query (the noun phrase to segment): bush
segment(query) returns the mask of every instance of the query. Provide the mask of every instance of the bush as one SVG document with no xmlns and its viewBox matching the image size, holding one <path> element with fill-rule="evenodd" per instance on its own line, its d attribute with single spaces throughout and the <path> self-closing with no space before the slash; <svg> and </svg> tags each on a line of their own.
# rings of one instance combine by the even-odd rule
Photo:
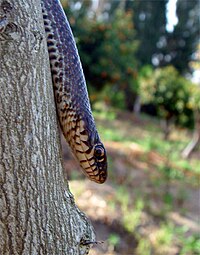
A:
<svg viewBox="0 0 200 255">
<path fill-rule="evenodd" d="M 146 72 L 143 71 L 144 75 L 140 79 L 140 92 L 141 98 L 143 103 L 148 103 L 152 104 L 156 107 L 159 117 L 163 118 L 167 121 L 172 121 L 180 125 L 191 127 L 193 126 L 193 110 L 191 100 L 192 96 L 191 91 L 194 85 L 189 81 L 183 77 L 179 75 L 175 68 L 171 66 L 167 66 L 169 67 L 159 68 L 154 71 L 146 69 Z"/>
</svg>

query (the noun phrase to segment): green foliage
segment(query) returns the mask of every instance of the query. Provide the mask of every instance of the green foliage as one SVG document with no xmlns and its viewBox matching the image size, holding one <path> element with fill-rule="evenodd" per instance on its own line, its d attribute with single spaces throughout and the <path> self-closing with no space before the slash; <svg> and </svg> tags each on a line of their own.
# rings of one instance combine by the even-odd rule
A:
<svg viewBox="0 0 200 255">
<path fill-rule="evenodd" d="M 194 85 L 194 84 L 190 86 L 190 96 L 191 94 L 190 98 L 189 103 L 190 108 L 191 108 L 195 111 L 200 111 L 200 86 L 196 85 Z"/>
<path fill-rule="evenodd" d="M 125 107 L 131 110 L 133 109 L 133 105 L 139 86 L 137 80 L 137 63 L 136 54 L 138 47 L 138 41 L 136 40 L 135 31 L 133 23 L 132 11 L 126 12 L 117 8 L 113 15 L 112 24 L 105 20 L 99 20 L 89 17 L 88 12 L 91 7 L 86 8 L 87 4 L 90 7 L 91 1 L 86 4 L 84 0 L 80 5 L 80 9 L 77 11 L 73 4 L 69 5 L 70 8 L 66 10 L 71 22 L 72 29 L 74 33 L 81 58 L 86 79 L 88 84 L 98 92 L 102 90 L 105 97 L 105 101 L 122 110 Z M 69 10 L 73 10 L 74 18 L 72 15 L 72 11 Z"/>
<path fill-rule="evenodd" d="M 173 33 L 166 33 L 166 40 L 167 42 L 165 46 L 164 53 L 167 58 L 163 58 L 162 65 L 167 65 L 171 64 L 182 74 L 189 72 L 191 69 L 189 65 L 190 62 L 193 57 L 197 45 L 199 41 L 199 0 L 195 0 L 189 1 L 177 0 L 177 8 L 176 15 L 177 13 L 178 22 L 174 29 Z M 165 60 L 168 59 L 168 61 Z"/>
<path fill-rule="evenodd" d="M 184 226 L 180 227 L 178 227 L 174 228 L 174 232 L 176 240 L 180 247 L 181 247 L 179 255 L 195 255 L 200 254 L 200 237 L 198 233 L 194 234 L 190 234 L 188 227 Z"/>
<path fill-rule="evenodd" d="M 188 101 L 189 82 L 179 76 L 177 72 L 169 68 L 152 71 L 152 59 L 157 59 L 158 65 L 163 66 L 171 64 L 176 67 L 179 73 L 184 73 L 189 70 L 189 66 L 192 56 L 196 49 L 199 29 L 198 22 L 198 0 L 188 1 L 177 0 L 177 8 L 178 22 L 173 32 L 166 32 L 166 8 L 167 0 L 159 1 L 112 1 L 108 6 L 106 0 L 95 10 L 92 0 L 85 1 L 74 0 L 62 1 L 72 28 L 77 43 L 87 82 L 94 90 L 95 94 L 91 96 L 98 97 L 100 93 L 100 99 L 113 106 L 122 109 L 133 110 L 133 106 L 139 92 L 145 97 L 145 102 L 149 101 L 147 97 L 151 97 L 154 90 L 155 94 L 154 103 L 155 103 L 160 116 L 166 119 L 175 119 L 176 123 L 192 126 L 193 116 L 191 106 L 197 104 L 193 102 L 200 102 L 199 97 L 195 98 L 197 93 L 194 94 L 194 98 Z M 144 91 L 143 87 L 139 88 L 142 75 L 149 83 L 149 95 Z M 142 67 L 138 76 L 138 67 Z M 151 76 L 147 73 L 151 73 L 153 79 L 147 78 Z M 157 16 L 159 12 L 159 20 Z"/>
<path fill-rule="evenodd" d="M 112 86 L 108 85 L 105 86 L 101 92 L 99 92 L 98 98 L 104 102 L 106 102 L 107 105 L 120 109 L 124 109 L 126 108 L 125 103 L 125 96 L 124 91 L 119 89 L 119 86 L 115 84 L 115 85 L 113 84 Z"/>
<path fill-rule="evenodd" d="M 150 241 L 144 238 L 140 237 L 139 240 L 138 245 L 136 250 L 136 254 L 139 255 L 151 255 L 152 253 L 152 249 Z"/>
<path fill-rule="evenodd" d="M 135 96 L 138 90 L 138 86 L 136 77 L 137 75 L 137 63 L 135 55 L 138 45 L 137 41 L 135 39 L 135 33 L 132 22 L 132 12 L 126 13 L 120 10 L 115 13 L 115 17 L 111 25 L 107 23 L 103 25 L 105 33 L 102 42 L 99 52 L 91 66 L 91 70 L 93 70 L 96 77 L 101 77 L 101 87 L 107 85 L 104 87 L 104 91 L 106 102 L 110 102 L 114 106 L 121 109 L 128 108 L 132 108 Z M 95 80 L 90 80 L 91 84 L 95 87 Z M 132 105 L 129 107 L 130 103 Z"/>
<path fill-rule="evenodd" d="M 186 255 L 200 254 L 200 239 L 198 234 L 194 235 L 192 235 L 186 238 L 183 236 L 181 236 L 181 240 L 180 240 L 182 245 L 182 249 L 181 250 L 180 255 L 184 255 L 188 254 Z"/>
<path fill-rule="evenodd" d="M 109 246 L 114 247 L 111 249 L 115 249 L 113 248 L 118 245 L 120 241 L 120 239 L 119 235 L 118 235 L 114 233 L 113 233 L 111 234 L 110 234 L 108 238 L 108 242 Z"/>
<path fill-rule="evenodd" d="M 152 63 L 152 56 L 155 54 L 160 52 L 158 45 L 160 38 L 164 36 L 165 32 L 166 22 L 166 8 L 167 0 L 157 1 L 133 1 L 125 0 L 123 1 L 111 1 L 111 6 L 109 12 L 109 18 L 113 21 L 113 13 L 118 9 L 125 9 L 125 11 L 129 11 L 133 12 L 132 20 L 136 31 L 136 40 L 139 41 L 139 46 L 136 54 L 138 59 L 141 66 L 149 64 L 150 66 Z M 157 17 L 159 12 L 159 18 Z"/>
<path fill-rule="evenodd" d="M 142 211 L 144 207 L 144 203 L 141 199 L 137 199 L 137 202 L 136 200 L 134 208 L 133 208 L 127 206 L 129 205 L 122 207 L 122 212 L 123 214 L 122 219 L 123 225 L 126 230 L 131 233 L 133 233 L 136 228 L 140 223 L 141 221 L 141 217 Z"/>
<path fill-rule="evenodd" d="M 99 119 L 106 120 L 104 119 L 111 121 L 115 120 L 117 116 L 115 115 L 117 115 L 116 111 L 112 110 L 109 108 L 104 104 L 100 101 L 99 101 L 95 103 L 94 102 L 93 107 L 94 111 L 93 112 L 94 117 L 98 118 Z"/>
<path fill-rule="evenodd" d="M 120 206 L 121 214 L 122 214 L 121 218 L 121 222 L 123 226 L 128 232 L 133 233 L 135 229 L 139 224 L 141 220 L 141 216 L 143 208 L 144 208 L 144 204 L 142 199 L 138 198 L 137 199 L 133 204 L 133 202 L 128 191 L 125 186 L 120 186 L 116 191 L 116 203 L 119 208 Z"/>
<path fill-rule="evenodd" d="M 137 69 L 137 62 L 134 56 L 138 46 L 137 40 L 136 42 L 135 37 L 135 31 L 132 22 L 132 12 L 124 12 L 118 9 L 114 17 L 112 25 L 108 24 L 108 28 L 105 33 L 105 41 L 102 48 L 103 53 L 100 57 L 100 62 L 110 80 L 113 84 L 120 82 L 122 87 L 124 83 L 130 83 L 133 81 L 135 73 Z"/>
<path fill-rule="evenodd" d="M 166 8 L 167 0 L 161 1 L 128 1 L 128 5 L 133 5 L 134 11 L 134 23 L 136 27 L 137 35 L 138 39 L 140 43 L 139 49 L 137 53 L 137 56 L 142 66 L 148 64 L 152 64 L 152 60 L 154 55 L 160 54 L 161 50 L 159 44 L 159 42 L 163 37 L 165 33 L 167 20 L 166 19 Z M 159 12 L 159 18 L 157 17 Z"/>
<path fill-rule="evenodd" d="M 200 254 L 200 239 L 198 235 L 199 234 L 193 234 L 188 236 L 188 231 L 189 230 L 184 227 L 178 227 L 171 223 L 167 221 L 161 223 L 158 230 L 153 232 L 153 240 L 152 242 L 147 238 L 142 237 L 144 236 L 138 236 L 138 241 L 139 243 L 137 249 L 137 255 L 156 254 L 160 255 L 165 254 L 170 254 L 170 247 L 176 242 L 180 248 L 178 254 L 183 255 L 195 255 Z"/>
<path fill-rule="evenodd" d="M 153 245 L 156 252 L 156 254 L 162 254 L 166 252 L 168 252 L 167 251 L 171 245 L 174 237 L 174 226 L 171 224 L 162 223 L 159 229 L 155 234 L 155 240 Z"/>
<path fill-rule="evenodd" d="M 156 69 L 154 72 L 150 72 L 141 78 L 141 88 L 140 92 L 143 103 L 152 103 L 156 108 L 159 116 L 167 120 L 167 121 L 174 120 L 176 124 L 188 125 L 192 126 L 193 120 L 193 112 L 189 104 L 191 96 L 190 89 L 191 91 L 192 86 L 191 82 L 180 76 L 176 70 L 172 66 L 168 66 L 168 67 Z"/>
</svg>

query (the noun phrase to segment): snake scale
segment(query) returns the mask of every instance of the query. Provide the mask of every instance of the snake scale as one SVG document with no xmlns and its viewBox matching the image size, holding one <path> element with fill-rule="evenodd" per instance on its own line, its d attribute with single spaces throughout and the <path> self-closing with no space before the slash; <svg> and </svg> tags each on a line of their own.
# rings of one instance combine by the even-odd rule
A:
<svg viewBox="0 0 200 255">
<path fill-rule="evenodd" d="M 89 179 L 98 183 L 104 183 L 107 177 L 107 160 L 105 148 L 101 141 L 96 128 L 94 119 L 92 115 L 85 79 L 76 45 L 69 23 L 59 0 L 41 0 L 42 6 L 43 17 L 50 63 L 57 112 L 61 128 L 64 135 L 75 156 L 78 160 L 83 171 Z"/>
</svg>

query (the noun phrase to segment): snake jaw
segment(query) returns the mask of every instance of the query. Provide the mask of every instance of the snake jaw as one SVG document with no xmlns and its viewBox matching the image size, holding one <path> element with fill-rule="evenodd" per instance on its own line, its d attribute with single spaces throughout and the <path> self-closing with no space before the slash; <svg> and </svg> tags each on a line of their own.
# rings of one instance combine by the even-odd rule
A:
<svg viewBox="0 0 200 255">
<path fill-rule="evenodd" d="M 88 128 L 89 126 L 87 121 L 83 120 L 83 117 L 76 113 L 75 115 L 75 111 L 68 109 L 68 116 L 65 117 L 65 126 L 62 125 L 62 130 L 67 141 L 75 157 L 79 162 L 81 168 L 86 176 L 91 180 L 95 182 L 100 184 L 105 182 L 107 178 L 107 162 L 106 151 L 103 145 L 100 141 L 100 139 L 96 130 L 89 130 Z M 63 119 L 61 123 L 64 123 Z M 74 113 L 72 116 L 72 112 Z"/>
<path fill-rule="evenodd" d="M 85 126 L 87 122 L 80 120 L 77 124 L 76 134 L 76 138 L 74 148 L 74 153 L 77 158 L 84 173 L 89 179 L 97 183 L 103 183 L 106 181 L 107 175 L 107 161 L 106 152 L 104 147 L 99 138 L 98 133 L 94 131 L 93 136 L 88 136 L 92 132 L 88 132 L 86 126 Z M 98 154 L 98 153 L 101 149 L 102 154 Z"/>
</svg>

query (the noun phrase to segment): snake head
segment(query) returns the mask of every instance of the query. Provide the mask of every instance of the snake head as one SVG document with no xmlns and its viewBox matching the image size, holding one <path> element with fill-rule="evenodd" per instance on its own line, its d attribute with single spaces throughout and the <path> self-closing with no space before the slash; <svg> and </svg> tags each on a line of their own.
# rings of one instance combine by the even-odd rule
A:
<svg viewBox="0 0 200 255">
<path fill-rule="evenodd" d="M 89 176 L 91 177 L 89 178 L 98 183 L 104 183 L 107 177 L 107 160 L 106 151 L 102 143 L 101 142 L 94 145 L 93 153 L 93 157 L 95 162 L 95 167 L 93 171 L 93 175 Z"/>
<path fill-rule="evenodd" d="M 95 182 L 100 184 L 105 182 L 107 178 L 107 158 L 106 151 L 98 135 L 97 131 L 91 132 L 89 133 L 93 135 L 88 135 L 88 133 L 85 128 L 84 131 L 80 132 L 80 142 L 82 146 L 82 150 L 83 149 L 81 158 L 84 156 L 84 160 L 79 158 L 80 166 L 81 166 L 83 170 L 85 175 L 91 180 Z M 86 139 L 87 136 L 87 141 Z"/>
<path fill-rule="evenodd" d="M 95 126 L 93 126 L 93 130 L 89 129 L 90 125 L 88 125 L 87 121 L 80 120 L 76 122 L 75 132 L 75 136 L 71 137 L 72 138 L 69 142 L 69 144 L 73 151 L 76 158 L 77 158 L 82 169 L 84 174 L 91 180 L 95 182 L 100 184 L 105 182 L 107 178 L 107 160 L 106 151 L 103 144 L 102 143 L 96 130 Z"/>
</svg>

